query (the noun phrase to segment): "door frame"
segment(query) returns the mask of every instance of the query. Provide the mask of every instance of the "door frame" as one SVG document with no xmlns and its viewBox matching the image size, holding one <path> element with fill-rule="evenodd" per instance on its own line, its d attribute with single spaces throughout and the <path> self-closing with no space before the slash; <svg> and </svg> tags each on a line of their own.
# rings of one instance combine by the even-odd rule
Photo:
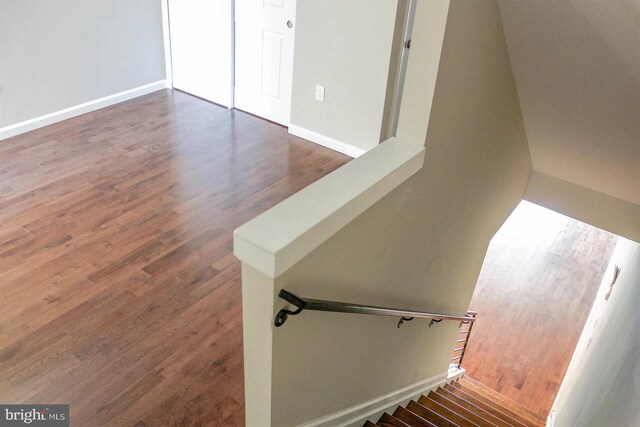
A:
<svg viewBox="0 0 640 427">
<path fill-rule="evenodd" d="M 230 104 L 228 110 L 235 109 L 235 93 L 236 71 L 236 14 L 235 12 L 236 0 L 228 0 L 231 1 L 231 54 L 232 55 L 231 62 L 231 85 Z"/>
<path fill-rule="evenodd" d="M 396 136 L 399 121 L 400 111 L 405 80 L 407 69 L 408 60 L 410 52 L 411 40 L 416 8 L 418 0 L 408 0 L 407 13 L 405 20 L 405 24 L 403 36 L 403 43 L 400 60 L 393 96 L 391 112 L 389 137 Z"/>
<path fill-rule="evenodd" d="M 162 25 L 163 29 L 163 41 L 165 65 L 166 82 L 167 88 L 173 89 L 172 55 L 171 51 L 170 32 L 169 7 L 168 3 L 170 0 L 161 0 Z"/>
</svg>

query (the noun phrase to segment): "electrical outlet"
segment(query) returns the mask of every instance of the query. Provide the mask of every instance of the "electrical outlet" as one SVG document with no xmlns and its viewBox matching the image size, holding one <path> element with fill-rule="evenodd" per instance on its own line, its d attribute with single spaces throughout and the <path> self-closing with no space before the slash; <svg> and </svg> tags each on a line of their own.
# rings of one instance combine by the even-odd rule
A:
<svg viewBox="0 0 640 427">
<path fill-rule="evenodd" d="M 325 89 L 324 86 L 318 85 L 316 85 L 315 98 L 318 101 L 323 102 L 324 100 Z"/>
</svg>

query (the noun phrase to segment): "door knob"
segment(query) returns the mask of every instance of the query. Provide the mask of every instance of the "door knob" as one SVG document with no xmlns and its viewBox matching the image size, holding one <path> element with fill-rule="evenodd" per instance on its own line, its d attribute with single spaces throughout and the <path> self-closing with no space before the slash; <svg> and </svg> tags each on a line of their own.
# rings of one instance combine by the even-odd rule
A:
<svg viewBox="0 0 640 427">
<path fill-rule="evenodd" d="M 286 24 L 288 28 L 292 28 L 293 26 L 293 22 L 290 20 L 288 20 Z"/>
</svg>

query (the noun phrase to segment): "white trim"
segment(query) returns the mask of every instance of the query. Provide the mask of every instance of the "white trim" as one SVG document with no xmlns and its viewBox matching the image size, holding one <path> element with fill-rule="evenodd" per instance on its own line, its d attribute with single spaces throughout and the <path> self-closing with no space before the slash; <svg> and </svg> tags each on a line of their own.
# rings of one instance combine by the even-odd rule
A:
<svg viewBox="0 0 640 427">
<path fill-rule="evenodd" d="M 162 17 L 163 31 L 163 42 L 165 62 L 165 68 L 167 87 L 172 88 L 173 86 L 172 61 L 171 45 L 170 32 L 170 24 L 169 9 L 168 0 L 161 0 Z"/>
<path fill-rule="evenodd" d="M 450 364 L 449 369 L 447 373 L 447 382 L 450 382 L 457 379 L 461 377 L 466 373 L 466 369 L 462 368 L 455 364 Z"/>
<path fill-rule="evenodd" d="M 552 409 L 546 421 L 545 427 L 555 427 L 555 409 Z"/>
<path fill-rule="evenodd" d="M 318 144 L 330 149 L 347 155 L 351 157 L 356 158 L 364 154 L 367 150 L 362 149 L 338 140 L 329 137 L 307 129 L 290 123 L 289 128 L 289 133 Z"/>
<path fill-rule="evenodd" d="M 350 426 L 362 426 L 365 421 L 369 420 L 373 422 L 377 421 L 383 412 L 393 412 L 397 406 L 404 406 L 411 400 L 415 400 L 419 396 L 444 384 L 452 381 L 466 373 L 464 369 L 459 369 L 452 365 L 447 373 L 435 376 L 389 393 L 372 400 L 315 420 L 309 422 L 302 425 L 304 427 L 312 427 L 321 426 L 325 427 Z"/>
<path fill-rule="evenodd" d="M 423 164 L 425 147 L 405 142 L 396 138 L 391 138 L 358 158 L 351 161 L 238 228 L 234 233 L 234 254 L 238 259 L 271 278 L 278 277 L 327 240 L 347 224 L 421 169 Z"/>
<path fill-rule="evenodd" d="M 390 136 L 396 136 L 397 134 L 400 112 L 400 108 L 402 100 L 402 94 L 404 86 L 410 49 L 407 45 L 407 42 L 410 42 L 413 29 L 413 24 L 415 17 L 415 13 L 417 0 L 409 0 L 404 32 L 402 41 L 403 45 L 401 51 L 400 63 L 392 100 L 392 111 L 390 131 Z"/>
<path fill-rule="evenodd" d="M 163 80 L 145 85 L 78 105 L 51 113 L 15 124 L 0 128 L 0 140 L 15 136 L 24 133 L 55 123 L 90 112 L 159 90 L 167 88 L 167 84 L 166 80 Z"/>
<path fill-rule="evenodd" d="M 227 108 L 230 110 L 235 108 L 235 90 L 236 58 L 236 16 L 235 12 L 236 6 L 236 1 L 232 0 L 231 3 L 231 76 L 230 99 L 230 104 Z"/>
</svg>

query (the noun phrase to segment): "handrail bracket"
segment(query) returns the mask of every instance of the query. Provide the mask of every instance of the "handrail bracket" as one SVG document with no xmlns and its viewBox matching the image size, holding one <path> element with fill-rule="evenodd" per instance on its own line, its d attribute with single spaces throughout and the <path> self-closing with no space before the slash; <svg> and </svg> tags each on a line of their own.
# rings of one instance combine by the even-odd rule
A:
<svg viewBox="0 0 640 427">
<path fill-rule="evenodd" d="M 294 305 L 299 308 L 293 311 L 286 309 L 281 309 L 277 314 L 274 321 L 274 326 L 279 327 L 283 325 L 289 316 L 297 315 L 303 311 L 306 306 L 306 302 L 303 300 L 283 289 L 279 292 L 279 297 Z"/>
<path fill-rule="evenodd" d="M 397 327 L 400 328 L 405 321 L 410 321 L 414 319 L 414 317 L 401 317 L 399 321 L 398 322 Z"/>
</svg>

